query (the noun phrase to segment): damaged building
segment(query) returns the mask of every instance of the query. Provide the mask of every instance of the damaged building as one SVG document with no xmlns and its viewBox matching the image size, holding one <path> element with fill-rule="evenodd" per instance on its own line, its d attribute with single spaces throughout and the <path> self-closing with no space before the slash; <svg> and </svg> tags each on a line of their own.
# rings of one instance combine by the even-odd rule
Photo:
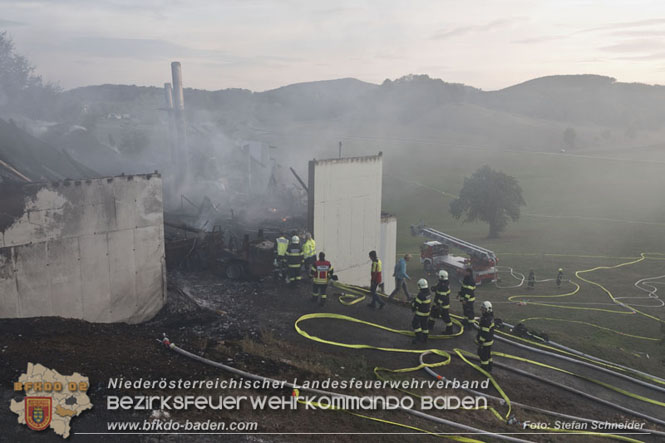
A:
<svg viewBox="0 0 665 443">
<path fill-rule="evenodd" d="M 0 184 L 1 205 L 5 210 L 0 218 L 0 318 L 55 316 L 84 319 L 93 322 L 121 322 L 136 323 L 152 318 L 165 303 L 166 291 L 163 232 L 162 181 L 158 173 L 144 175 L 64 181 L 48 183 Z"/>
<path fill-rule="evenodd" d="M 159 173 L 100 178 L 98 173 L 77 161 L 66 152 L 45 143 L 12 124 L 0 121 L 0 271 L 0 318 L 17 318 L 47 316 L 84 319 L 93 322 L 120 322 L 137 323 L 153 317 L 162 307 L 166 299 L 162 179 Z"/>
<path fill-rule="evenodd" d="M 186 122 L 180 63 L 172 63 L 173 87 L 165 86 L 170 144 L 152 147 L 156 158 L 166 153 L 164 184 L 159 173 L 103 177 L 96 171 L 106 157 L 96 155 L 96 144 L 86 156 L 47 144 L 10 123 L 0 122 L 5 139 L 0 142 L 0 318 L 59 316 L 97 322 L 141 322 L 152 318 L 166 302 L 166 261 L 171 269 L 203 269 L 228 278 L 260 278 L 272 274 L 272 240 L 281 234 L 312 233 L 317 243 L 317 252 L 325 251 L 343 282 L 366 286 L 369 278 L 369 250 L 376 250 L 383 262 L 385 292 L 394 289 L 390 276 L 395 261 L 396 219 L 381 211 L 383 155 L 310 161 L 308 183 L 301 179 L 293 168 L 281 164 L 280 148 L 255 140 L 223 141 L 224 146 L 218 145 L 220 138 Z M 120 157 L 123 162 L 112 167 L 119 173 L 131 164 L 131 158 Z"/>
</svg>

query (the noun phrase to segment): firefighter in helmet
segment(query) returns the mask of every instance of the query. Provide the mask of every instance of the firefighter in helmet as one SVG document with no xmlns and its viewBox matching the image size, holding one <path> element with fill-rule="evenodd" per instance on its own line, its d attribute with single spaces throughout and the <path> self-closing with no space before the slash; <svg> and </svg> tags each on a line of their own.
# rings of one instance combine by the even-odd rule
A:
<svg viewBox="0 0 665 443">
<path fill-rule="evenodd" d="M 458 295 L 463 305 L 463 315 L 464 313 L 463 325 L 467 327 L 474 322 L 475 318 L 474 308 L 475 296 L 475 290 L 476 286 L 472 268 L 467 268 L 465 277 L 464 278 Z"/>
<path fill-rule="evenodd" d="M 333 275 L 334 270 L 331 263 L 327 261 L 324 252 L 319 252 L 318 260 L 313 263 L 310 270 L 310 275 L 313 280 L 313 284 L 312 301 L 319 300 L 319 304 L 322 305 L 325 303 L 327 295 L 326 294 L 327 286 L 330 280 L 337 280 L 337 277 Z"/>
<path fill-rule="evenodd" d="M 484 301 L 481 306 L 481 317 L 479 323 L 479 327 L 478 334 L 475 341 L 478 346 L 478 356 L 480 360 L 481 367 L 488 372 L 491 372 L 492 368 L 492 363 L 491 348 L 493 344 L 494 332 L 495 326 L 492 305 L 489 301 Z"/>
<path fill-rule="evenodd" d="M 426 343 L 429 332 L 429 322 L 432 300 L 430 293 L 428 282 L 426 279 L 422 278 L 417 283 L 419 290 L 418 294 L 412 301 L 411 306 L 414 313 L 412 324 L 415 335 L 415 337 L 412 343 Z"/>
<path fill-rule="evenodd" d="M 451 291 L 449 285 L 448 272 L 444 270 L 440 270 L 438 273 L 438 283 L 431 290 L 435 295 L 428 326 L 429 331 L 432 331 L 436 319 L 440 317 L 443 321 L 445 326 L 444 334 L 448 335 L 453 333 L 453 324 L 449 313 L 450 303 L 450 295 Z"/>
<path fill-rule="evenodd" d="M 286 253 L 287 267 L 288 268 L 287 281 L 289 283 L 302 280 L 301 268 L 303 264 L 304 258 L 303 252 L 301 248 L 299 236 L 294 235 L 291 240 Z"/>
<path fill-rule="evenodd" d="M 275 241 L 275 257 L 274 264 L 277 274 L 281 278 L 286 278 L 286 254 L 289 244 L 289 240 L 285 237 L 284 233 L 280 233 L 280 235 Z"/>
</svg>

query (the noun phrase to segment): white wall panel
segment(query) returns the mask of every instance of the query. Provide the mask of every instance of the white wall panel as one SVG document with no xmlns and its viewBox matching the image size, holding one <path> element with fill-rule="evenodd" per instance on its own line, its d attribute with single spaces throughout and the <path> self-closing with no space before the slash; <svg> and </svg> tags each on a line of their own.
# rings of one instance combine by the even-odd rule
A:
<svg viewBox="0 0 665 443">
<path fill-rule="evenodd" d="M 16 287 L 15 267 L 13 255 L 13 248 L 0 248 L 0 318 L 14 317 L 18 316 L 19 311 L 17 285 Z"/>
<path fill-rule="evenodd" d="M 387 293 L 391 293 L 395 286 L 395 283 L 393 273 L 396 262 L 396 247 L 397 221 L 395 217 L 389 216 L 384 216 L 381 220 L 381 241 L 380 254 L 383 258 L 383 274 L 384 288 Z"/>
<path fill-rule="evenodd" d="M 312 190 L 310 209 L 312 216 L 313 234 L 317 243 L 317 250 L 324 251 L 333 264 L 342 281 L 353 284 L 368 286 L 370 278 L 370 262 L 368 255 L 370 250 L 380 251 L 381 231 L 382 157 L 378 156 L 313 161 L 310 167 L 310 186 Z M 380 257 L 384 263 L 386 258 Z"/>
<path fill-rule="evenodd" d="M 62 182 L 51 184 L 26 184 L 23 213 L 16 215 L 12 225 L 5 228 L 0 238 L 0 317 L 60 316 L 98 322 L 124 321 L 133 323 L 147 320 L 156 314 L 165 302 L 165 283 L 162 190 L 162 181 L 157 174 Z"/>
<path fill-rule="evenodd" d="M 81 260 L 82 286 L 82 292 L 84 297 L 83 308 L 83 318 L 93 322 L 102 322 L 109 317 L 109 313 L 111 297 L 111 284 L 109 272 L 108 243 L 106 232 L 93 235 L 79 237 L 79 243 Z"/>
</svg>

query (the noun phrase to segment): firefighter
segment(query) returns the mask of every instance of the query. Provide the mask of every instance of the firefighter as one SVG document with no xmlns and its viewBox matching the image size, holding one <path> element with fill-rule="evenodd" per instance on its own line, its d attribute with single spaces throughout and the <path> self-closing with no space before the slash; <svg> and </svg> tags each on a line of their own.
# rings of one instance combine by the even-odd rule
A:
<svg viewBox="0 0 665 443">
<path fill-rule="evenodd" d="M 316 250 L 315 242 L 310 233 L 307 233 L 305 237 L 305 241 L 303 245 L 304 263 L 306 272 L 309 274 L 310 270 L 312 266 L 316 260 L 316 254 L 315 250 Z"/>
<path fill-rule="evenodd" d="M 318 298 L 320 306 L 325 303 L 327 297 L 326 292 L 327 286 L 330 280 L 337 280 L 337 277 L 333 275 L 334 271 L 330 262 L 325 259 L 325 253 L 320 251 L 318 260 L 313 263 L 310 271 L 310 275 L 313 280 L 313 284 L 312 301 L 315 302 Z"/>
<path fill-rule="evenodd" d="M 300 246 L 300 238 L 295 234 L 292 238 L 286 253 L 287 269 L 288 267 L 287 283 L 290 283 L 302 280 L 302 276 L 301 269 L 303 264 L 304 258 L 302 250 Z"/>
<path fill-rule="evenodd" d="M 277 271 L 277 275 L 281 278 L 285 278 L 286 262 L 286 252 L 288 248 L 289 240 L 285 237 L 284 233 L 280 233 L 280 235 L 275 241 L 275 256 L 274 265 Z"/>
<path fill-rule="evenodd" d="M 463 306 L 463 313 L 464 317 L 463 321 L 463 325 L 467 327 L 474 322 L 475 316 L 474 310 L 475 294 L 475 280 L 473 274 L 473 270 L 467 267 L 465 276 L 458 294 Z"/>
<path fill-rule="evenodd" d="M 414 316 L 412 321 L 412 325 L 415 336 L 412 342 L 413 344 L 420 343 L 426 343 L 429 332 L 429 322 L 432 300 L 430 293 L 428 282 L 426 279 L 422 278 L 416 283 L 419 289 L 419 292 L 411 303 L 412 310 L 414 311 Z"/>
<path fill-rule="evenodd" d="M 370 304 L 368 304 L 368 307 L 375 308 L 377 303 L 379 304 L 379 309 L 383 308 L 385 304 L 380 298 L 377 293 L 377 288 L 382 282 L 382 264 L 381 260 L 377 256 L 376 251 L 373 250 L 369 252 L 369 257 L 371 260 L 371 271 L 370 292 L 372 299 Z"/>
<path fill-rule="evenodd" d="M 557 288 L 560 288 L 563 278 L 563 269 L 559 267 L 556 279 L 556 282 Z"/>
<path fill-rule="evenodd" d="M 533 289 L 535 286 L 535 274 L 533 269 L 532 268 L 529 272 L 528 279 L 528 289 Z"/>
<path fill-rule="evenodd" d="M 492 372 L 492 363 L 491 348 L 493 344 L 494 331 L 495 327 L 492 305 L 489 301 L 484 301 L 481 306 L 481 317 L 479 323 L 479 327 L 478 334 L 475 341 L 478 346 L 478 356 L 480 360 L 481 367 L 488 372 Z"/>
<path fill-rule="evenodd" d="M 449 287 L 448 273 L 444 270 L 440 270 L 438 273 L 438 284 L 430 290 L 435 294 L 435 295 L 428 326 L 429 331 L 432 331 L 437 318 L 441 318 L 443 321 L 446 327 L 443 334 L 448 335 L 453 333 L 453 324 L 449 313 L 450 303 L 450 295 L 451 291 Z"/>
</svg>

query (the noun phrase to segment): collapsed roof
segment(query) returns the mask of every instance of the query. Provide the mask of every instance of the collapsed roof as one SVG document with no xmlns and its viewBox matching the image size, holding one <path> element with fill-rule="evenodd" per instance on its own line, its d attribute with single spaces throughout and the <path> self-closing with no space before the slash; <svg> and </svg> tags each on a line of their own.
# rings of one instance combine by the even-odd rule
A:
<svg viewBox="0 0 665 443">
<path fill-rule="evenodd" d="M 73 159 L 65 152 L 51 146 L 32 136 L 18 127 L 12 122 L 6 122 L 0 118 L 0 182 L 25 182 L 48 181 L 59 181 L 65 179 L 76 179 L 94 177 L 99 175 L 94 171 L 84 166 Z"/>
</svg>

